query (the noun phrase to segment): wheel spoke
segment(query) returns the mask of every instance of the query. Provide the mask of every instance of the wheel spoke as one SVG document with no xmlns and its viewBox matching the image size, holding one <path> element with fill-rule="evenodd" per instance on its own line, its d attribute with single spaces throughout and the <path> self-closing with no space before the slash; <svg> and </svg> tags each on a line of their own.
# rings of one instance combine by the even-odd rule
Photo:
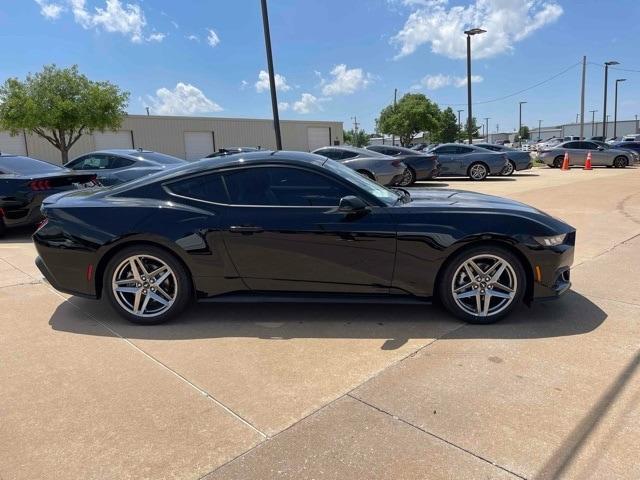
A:
<svg viewBox="0 0 640 480">
<path fill-rule="evenodd" d="M 128 279 L 118 280 L 114 282 L 116 286 L 117 285 L 119 286 L 130 285 L 135 285 L 137 282 L 138 281 L 134 278 L 130 278 Z"/>
<path fill-rule="evenodd" d="M 478 292 L 476 292 L 476 312 L 474 312 L 478 315 L 481 315 L 482 309 L 482 303 L 481 294 Z"/>
<path fill-rule="evenodd" d="M 513 293 L 507 293 L 494 290 L 493 290 L 491 294 L 493 296 L 499 298 L 507 299 L 511 299 L 513 297 Z"/>
<path fill-rule="evenodd" d="M 470 291 L 457 294 L 456 293 L 456 297 L 459 299 L 469 298 L 473 297 L 477 295 L 477 291 L 473 290 Z"/>
<path fill-rule="evenodd" d="M 492 295 L 489 291 L 484 294 L 484 303 L 482 312 L 481 316 L 487 316 L 489 313 L 490 306 Z"/>
<path fill-rule="evenodd" d="M 496 288 L 496 287 L 508 292 L 513 293 L 514 291 L 512 288 L 498 282 L 497 282 L 493 283 L 494 289 Z"/>
<path fill-rule="evenodd" d="M 485 272 L 472 260 L 470 260 L 466 263 L 471 266 L 471 268 L 479 275 L 483 275 Z"/>
<path fill-rule="evenodd" d="M 171 272 L 167 269 L 163 274 L 156 279 L 155 278 L 155 282 L 158 286 L 159 285 L 171 275 Z"/>
<path fill-rule="evenodd" d="M 151 295 L 149 291 L 145 296 L 143 303 L 140 309 L 140 314 L 144 315 L 145 312 L 147 308 L 149 302 L 151 298 Z"/>
<path fill-rule="evenodd" d="M 140 289 L 139 288 L 135 295 L 133 309 L 133 313 L 135 314 L 139 314 L 140 312 L 140 303 L 142 296 L 142 290 Z"/>
<path fill-rule="evenodd" d="M 172 301 L 173 299 L 173 297 L 162 288 L 160 286 L 156 286 L 156 292 L 157 292 L 161 295 L 167 299 L 165 300 Z"/>
<path fill-rule="evenodd" d="M 140 288 L 136 287 L 126 287 L 120 286 L 115 288 L 115 292 L 128 293 L 136 294 L 139 292 Z"/>
<path fill-rule="evenodd" d="M 499 266 L 496 271 L 492 276 L 490 280 L 490 282 L 494 283 L 497 282 L 504 272 L 507 266 L 506 262 L 500 262 L 496 262 L 497 265 L 499 263 Z"/>
<path fill-rule="evenodd" d="M 473 285 L 473 282 L 470 282 L 466 284 L 455 289 L 454 292 L 457 293 L 469 288 Z"/>
<path fill-rule="evenodd" d="M 168 305 L 169 301 L 164 299 L 153 292 L 148 292 L 148 297 L 155 301 L 156 302 L 162 305 L 163 307 Z"/>
</svg>

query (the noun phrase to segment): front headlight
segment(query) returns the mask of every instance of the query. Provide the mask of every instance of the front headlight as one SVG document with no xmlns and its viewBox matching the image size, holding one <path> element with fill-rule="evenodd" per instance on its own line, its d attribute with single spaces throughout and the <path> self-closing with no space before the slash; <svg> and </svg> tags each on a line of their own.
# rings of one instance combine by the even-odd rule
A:
<svg viewBox="0 0 640 480">
<path fill-rule="evenodd" d="M 567 235 L 565 234 L 552 236 L 536 237 L 533 238 L 540 244 L 544 246 L 555 246 L 559 245 L 563 243 Z"/>
</svg>

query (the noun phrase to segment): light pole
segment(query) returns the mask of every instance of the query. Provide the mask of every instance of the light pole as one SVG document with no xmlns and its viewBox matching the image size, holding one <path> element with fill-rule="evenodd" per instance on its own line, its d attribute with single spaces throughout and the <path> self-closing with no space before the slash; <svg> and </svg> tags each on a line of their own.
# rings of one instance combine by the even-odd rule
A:
<svg viewBox="0 0 640 480">
<path fill-rule="evenodd" d="M 485 117 L 486 127 L 486 142 L 489 143 L 489 131 L 490 133 L 489 127 L 489 123 L 490 117 Z"/>
<path fill-rule="evenodd" d="M 266 53 L 268 66 L 269 77 L 272 106 L 274 126 L 276 141 L 276 150 L 282 150 L 282 145 L 281 136 L 279 115 L 275 79 L 272 52 L 268 15 L 267 4 L 267 0 L 261 0 L 262 14 Z"/>
<path fill-rule="evenodd" d="M 472 143 L 473 138 L 472 129 L 472 98 L 471 75 L 471 36 L 484 33 L 487 31 L 480 28 L 473 28 L 464 32 L 467 36 L 467 82 L 468 104 L 468 117 L 467 121 L 468 139 L 470 146 Z"/>
<path fill-rule="evenodd" d="M 598 111 L 596 110 L 590 110 L 590 113 L 592 113 L 592 137 L 595 136 L 595 132 L 594 134 L 595 128 L 595 113 Z"/>
<path fill-rule="evenodd" d="M 605 63 L 604 91 L 603 114 L 603 141 L 606 141 L 606 137 L 607 125 L 606 126 L 607 118 L 607 113 L 606 115 L 607 107 L 607 90 L 608 74 L 608 70 L 609 66 L 613 65 L 617 65 L 620 63 L 616 61 L 609 61 Z"/>
<path fill-rule="evenodd" d="M 458 135 L 457 142 L 460 142 L 460 134 L 462 130 L 461 129 L 461 112 L 465 111 L 462 108 L 461 110 L 457 110 L 458 116 L 458 128 L 459 130 Z"/>
<path fill-rule="evenodd" d="M 627 80 L 625 79 L 616 79 L 615 84 L 614 110 L 614 125 L 613 136 L 615 140 L 617 133 L 617 118 L 618 96 L 618 84 Z"/>
<path fill-rule="evenodd" d="M 522 105 L 527 103 L 526 101 L 523 101 L 519 102 L 519 127 L 518 131 L 519 145 L 521 148 L 522 144 Z"/>
<path fill-rule="evenodd" d="M 542 140 L 541 135 L 541 126 L 542 120 L 538 120 L 538 141 L 540 141 Z"/>
</svg>

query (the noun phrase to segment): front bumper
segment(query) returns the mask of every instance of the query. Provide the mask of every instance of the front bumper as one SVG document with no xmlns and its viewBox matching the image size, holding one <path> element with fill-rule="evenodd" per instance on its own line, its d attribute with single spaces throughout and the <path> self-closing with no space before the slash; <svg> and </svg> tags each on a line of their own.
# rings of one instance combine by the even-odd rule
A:
<svg viewBox="0 0 640 480">
<path fill-rule="evenodd" d="M 567 292 L 571 287 L 571 267 L 574 261 L 575 243 L 575 231 L 568 234 L 568 238 L 564 244 L 558 246 L 541 248 L 530 251 L 529 257 L 532 263 L 534 281 L 531 298 L 533 300 L 539 300 L 556 298 Z"/>
</svg>

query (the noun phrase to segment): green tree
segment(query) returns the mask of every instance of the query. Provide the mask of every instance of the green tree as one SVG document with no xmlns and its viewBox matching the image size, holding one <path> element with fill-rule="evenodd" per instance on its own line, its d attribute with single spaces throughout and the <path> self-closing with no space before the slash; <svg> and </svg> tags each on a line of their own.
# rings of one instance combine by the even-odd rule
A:
<svg viewBox="0 0 640 480">
<path fill-rule="evenodd" d="M 24 129 L 45 139 L 61 152 L 62 164 L 67 163 L 69 150 L 83 134 L 95 131 L 115 130 L 119 128 L 125 116 L 129 93 L 121 91 L 117 86 L 107 82 L 96 82 L 79 73 L 77 66 L 61 69 L 49 64 L 39 73 L 27 75 L 25 82 L 14 78 L 8 78 L 0 88 L 0 128 L 15 134 Z"/>
<path fill-rule="evenodd" d="M 457 141 L 460 137 L 460 128 L 455 114 L 451 107 L 449 107 L 442 111 L 440 116 L 439 127 L 434 136 L 433 135 L 433 140 L 440 143 L 448 143 Z"/>
<path fill-rule="evenodd" d="M 418 93 L 407 93 L 398 101 L 396 107 L 392 104 L 384 108 L 381 112 L 379 119 L 379 126 L 381 133 L 399 136 L 402 146 L 409 146 L 414 136 L 420 132 L 427 132 L 432 133 L 437 131 L 439 126 L 440 111 L 437 105 L 422 94 Z"/>
<path fill-rule="evenodd" d="M 472 138 L 480 138 L 479 129 L 480 131 L 480 126 L 478 126 L 477 122 L 476 117 L 472 117 L 471 122 L 471 126 Z M 468 126 L 466 122 L 465 121 L 464 128 L 461 133 L 461 136 L 463 140 L 467 140 L 468 138 Z"/>
<path fill-rule="evenodd" d="M 528 126 L 522 126 L 519 133 L 519 137 L 524 140 L 526 140 L 530 139 L 530 130 Z"/>
<path fill-rule="evenodd" d="M 358 130 L 357 135 L 352 128 L 351 130 L 343 131 L 344 138 L 344 142 L 349 144 L 355 147 L 362 147 L 368 145 L 370 137 L 364 130 Z"/>
</svg>

